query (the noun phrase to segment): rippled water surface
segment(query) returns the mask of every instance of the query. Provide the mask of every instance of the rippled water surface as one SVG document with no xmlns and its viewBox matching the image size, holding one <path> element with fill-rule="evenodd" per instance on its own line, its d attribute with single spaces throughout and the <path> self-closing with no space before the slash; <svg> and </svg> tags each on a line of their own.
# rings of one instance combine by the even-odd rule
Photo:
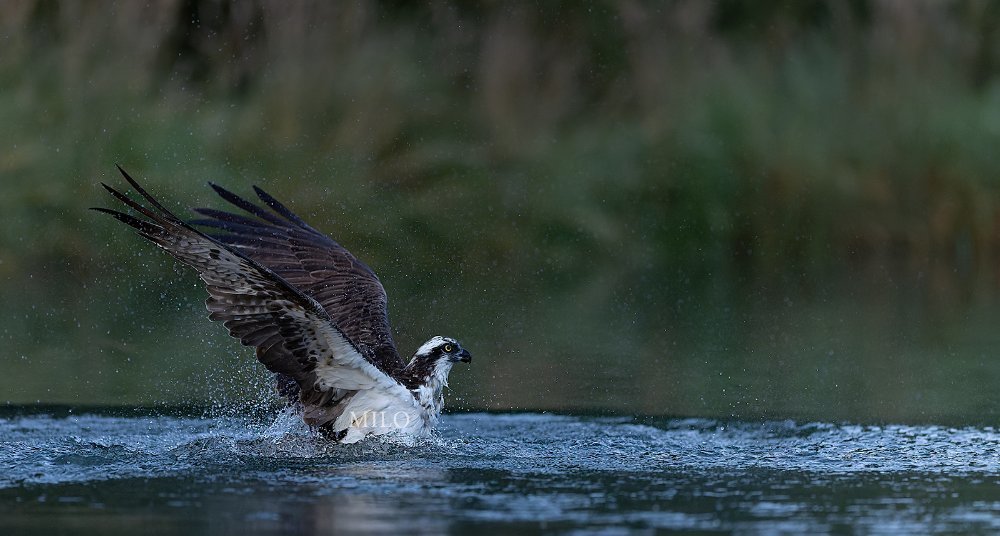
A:
<svg viewBox="0 0 1000 536">
<path fill-rule="evenodd" d="M 0 530 L 3 534 L 62 531 L 100 533 L 217 532 L 250 529 L 279 532 L 392 531 L 439 533 L 492 529 L 578 533 L 662 529 L 753 532 L 839 532 L 849 528 L 867 532 L 1000 531 L 1000 434 L 993 428 L 921 426 L 859 426 L 844 424 L 590 417 L 546 414 L 458 414 L 445 416 L 438 437 L 413 447 L 377 441 L 351 446 L 330 445 L 311 435 L 289 415 L 261 421 L 134 409 L 57 409 L 7 408 L 0 419 Z"/>
</svg>

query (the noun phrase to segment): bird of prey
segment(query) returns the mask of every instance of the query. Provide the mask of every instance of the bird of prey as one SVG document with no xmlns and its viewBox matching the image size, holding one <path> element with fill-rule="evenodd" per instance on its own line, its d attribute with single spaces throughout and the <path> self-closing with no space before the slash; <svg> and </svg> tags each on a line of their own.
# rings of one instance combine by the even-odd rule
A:
<svg viewBox="0 0 1000 536">
<path fill-rule="evenodd" d="M 258 361 L 275 374 L 279 391 L 301 410 L 303 421 L 339 443 L 353 443 L 369 436 L 393 433 L 409 437 L 429 434 L 443 408 L 443 391 L 454 363 L 471 361 L 471 354 L 452 338 L 435 336 L 419 347 L 408 362 L 402 360 L 391 335 L 385 290 L 373 271 L 338 243 L 313 228 L 260 188 L 253 187 L 263 206 L 254 204 L 213 183 L 208 184 L 226 201 L 243 212 L 237 213 L 205 208 L 194 209 L 204 218 L 186 222 L 173 215 L 119 166 L 120 173 L 145 203 L 102 183 L 105 189 L 132 212 L 95 208 L 134 228 L 138 233 L 198 272 L 210 295 L 206 302 L 210 320 L 219 321 L 244 345 L 255 347 Z"/>
</svg>

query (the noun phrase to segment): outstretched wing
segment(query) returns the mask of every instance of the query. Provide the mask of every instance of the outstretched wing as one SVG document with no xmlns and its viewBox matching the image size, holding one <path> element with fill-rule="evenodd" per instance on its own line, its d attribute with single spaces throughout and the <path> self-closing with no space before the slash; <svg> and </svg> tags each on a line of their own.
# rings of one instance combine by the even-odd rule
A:
<svg viewBox="0 0 1000 536">
<path fill-rule="evenodd" d="M 235 249 L 204 234 L 178 219 L 119 168 L 126 180 L 153 208 L 146 207 L 108 185 L 103 185 L 113 196 L 136 212 L 140 217 L 104 208 L 93 209 L 109 214 L 136 229 L 140 234 L 198 272 L 210 295 L 206 303 L 212 320 L 223 322 L 230 334 L 246 345 L 256 347 L 256 356 L 269 370 L 293 379 L 299 388 L 307 423 L 321 427 L 334 421 L 348 400 L 360 391 L 375 389 L 402 399 L 413 398 L 403 386 L 368 362 L 351 341 L 332 321 L 329 314 L 320 304 L 273 271 Z"/>
<path fill-rule="evenodd" d="M 319 303 L 337 326 L 356 346 L 364 357 L 386 374 L 393 375 L 404 367 L 392 337 L 388 318 L 386 293 L 380 281 L 371 269 L 334 240 L 314 229 L 271 196 L 256 186 L 254 191 L 267 208 L 252 203 L 215 184 L 210 185 L 224 199 L 246 213 L 239 214 L 207 208 L 194 209 L 204 217 L 189 223 L 214 229 L 213 238 L 231 247 L 266 267 Z"/>
</svg>

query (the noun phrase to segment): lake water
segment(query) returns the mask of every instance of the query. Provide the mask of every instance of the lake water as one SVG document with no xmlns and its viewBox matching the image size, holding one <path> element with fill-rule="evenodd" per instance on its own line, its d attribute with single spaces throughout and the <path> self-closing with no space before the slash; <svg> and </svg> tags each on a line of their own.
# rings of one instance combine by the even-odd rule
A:
<svg viewBox="0 0 1000 536">
<path fill-rule="evenodd" d="M 423 294 L 395 293 L 400 349 L 414 348 L 430 333 L 456 334 L 475 355 L 473 363 L 453 370 L 447 408 L 438 437 L 413 447 L 374 442 L 343 447 L 312 437 L 296 418 L 278 415 L 269 374 L 219 326 L 204 320 L 204 290 L 184 271 L 133 287 L 111 279 L 82 286 L 39 281 L 1 285 L 0 418 L 0 534 L 229 533 L 253 530 L 278 533 L 381 532 L 555 532 L 579 534 L 663 530 L 754 533 L 898 533 L 1000 531 L 1000 358 L 1000 278 L 976 279 L 930 272 L 903 277 L 887 269 L 823 279 L 781 278 L 746 285 L 718 280 L 670 282 L 660 294 L 566 293 L 531 299 L 430 288 Z"/>
<path fill-rule="evenodd" d="M 539 413 L 462 413 L 445 415 L 437 436 L 413 447 L 378 441 L 346 446 L 331 445 L 310 434 L 293 415 L 240 418 L 199 410 L 7 406 L 0 415 L 0 534 L 47 534 L 65 532 L 80 534 L 260 531 L 294 533 L 365 532 L 467 533 L 489 530 L 586 534 L 660 530 L 815 533 L 843 532 L 902 533 L 1000 530 L 1000 431 L 991 427 L 875 426 L 811 422 L 611 417 Z"/>
</svg>

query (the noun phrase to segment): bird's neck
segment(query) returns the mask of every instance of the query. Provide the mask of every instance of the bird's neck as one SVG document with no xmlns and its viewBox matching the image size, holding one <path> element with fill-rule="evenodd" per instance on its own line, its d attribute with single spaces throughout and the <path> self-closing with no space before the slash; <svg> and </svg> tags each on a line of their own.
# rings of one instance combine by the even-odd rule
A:
<svg viewBox="0 0 1000 536">
<path fill-rule="evenodd" d="M 440 360 L 431 367 L 425 367 L 423 371 L 415 368 L 409 372 L 414 373 L 411 377 L 413 381 L 410 388 L 419 404 L 432 415 L 436 417 L 441 411 L 443 407 L 443 390 L 447 385 L 448 375 L 453 365 L 450 361 Z M 407 368 L 409 369 L 415 365 L 411 363 Z"/>
</svg>

